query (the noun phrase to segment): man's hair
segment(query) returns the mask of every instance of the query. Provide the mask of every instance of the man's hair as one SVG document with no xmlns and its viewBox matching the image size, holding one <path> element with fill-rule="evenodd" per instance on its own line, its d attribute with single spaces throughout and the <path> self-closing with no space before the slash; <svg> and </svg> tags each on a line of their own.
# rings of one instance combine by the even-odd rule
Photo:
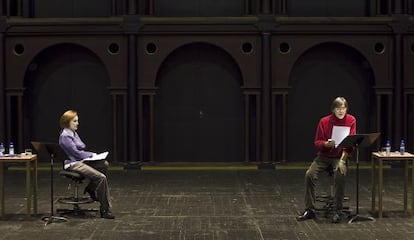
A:
<svg viewBox="0 0 414 240">
<path fill-rule="evenodd" d="M 72 110 L 67 110 L 69 111 L 64 112 L 60 118 L 60 125 L 61 129 L 68 128 L 69 126 L 70 121 L 75 118 L 79 114 L 76 111 Z"/>
<path fill-rule="evenodd" d="M 331 110 L 332 112 L 336 109 L 335 108 L 341 107 L 342 105 L 346 107 L 348 110 L 348 104 L 347 100 L 343 97 L 338 97 L 334 99 L 331 106 Z"/>
</svg>

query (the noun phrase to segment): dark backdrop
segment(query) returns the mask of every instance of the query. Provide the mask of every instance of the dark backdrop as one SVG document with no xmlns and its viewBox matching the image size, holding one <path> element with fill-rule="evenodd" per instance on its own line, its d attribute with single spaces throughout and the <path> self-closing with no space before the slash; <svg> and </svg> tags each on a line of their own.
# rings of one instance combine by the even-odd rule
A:
<svg viewBox="0 0 414 240">
<path fill-rule="evenodd" d="M 329 16 L 344 17 L 363 16 L 367 16 L 371 15 L 374 11 L 375 4 L 375 0 L 311 0 L 313 1 L 305 0 L 288 0 L 287 2 L 288 16 Z"/>
<path fill-rule="evenodd" d="M 154 9 L 155 15 L 160 16 L 196 16 L 200 17 L 213 16 L 241 16 L 247 14 L 257 14 L 261 8 L 261 0 L 251 0 L 247 7 L 244 0 L 176 0 L 172 1 L 168 0 L 155 0 Z M 46 17 L 96 17 L 109 16 L 111 12 L 111 0 L 23 0 L 23 16 Z M 287 0 L 287 15 L 292 16 L 336 16 L 338 17 L 371 16 L 375 15 L 376 5 L 377 0 Z M 130 1 L 126 0 L 116 0 L 115 12 L 119 15 L 126 14 L 126 10 Z M 148 9 L 149 1 L 142 0 L 136 1 L 137 11 L 143 13 L 148 13 Z M 281 14 L 280 0 L 275 0 L 272 7 L 275 14 Z M 17 11 L 16 1 L 10 1 L 12 8 L 11 14 L 15 15 Z M 381 0 L 383 6 L 387 6 L 387 0 Z M 385 14 L 386 10 L 382 9 Z"/>
<path fill-rule="evenodd" d="M 111 0 L 24 0 L 23 14 L 26 16 L 43 17 L 101 17 L 110 16 L 111 11 Z"/>
</svg>

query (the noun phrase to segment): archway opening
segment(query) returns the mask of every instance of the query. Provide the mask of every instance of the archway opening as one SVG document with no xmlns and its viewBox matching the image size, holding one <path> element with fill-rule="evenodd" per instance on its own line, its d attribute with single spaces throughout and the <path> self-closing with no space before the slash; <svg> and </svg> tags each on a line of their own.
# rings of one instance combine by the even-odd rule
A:
<svg viewBox="0 0 414 240">
<path fill-rule="evenodd" d="M 241 73 L 233 58 L 226 52 L 214 46 L 202 43 L 194 43 L 175 50 L 165 61 L 160 69 L 157 79 L 158 92 L 156 102 L 156 160 L 174 162 L 220 162 L 243 161 L 243 105 L 241 91 Z"/>
<path fill-rule="evenodd" d="M 357 132 L 362 133 L 366 133 L 375 130 L 375 104 L 374 93 L 372 87 L 374 84 L 374 77 L 372 69 L 366 59 L 356 50 L 346 45 L 338 43 L 325 43 L 316 46 L 310 49 L 299 58 L 291 72 L 290 81 L 291 90 L 289 91 L 288 102 L 288 148 L 287 155 L 288 161 L 311 161 L 315 155 L 314 140 L 317 125 L 320 118 L 331 113 L 330 108 L 333 99 L 338 96 L 343 96 L 349 101 L 349 113 L 353 115 L 357 118 Z"/>
<path fill-rule="evenodd" d="M 26 142 L 31 140 L 57 142 L 59 135 L 59 117 L 65 110 L 72 109 L 78 111 L 80 118 L 79 134 L 90 150 L 98 152 L 112 149 L 112 124 L 111 105 L 108 88 L 109 82 L 109 77 L 103 64 L 94 53 L 84 47 L 73 44 L 59 44 L 45 49 L 33 59 L 26 71 L 24 83 L 25 87 L 25 108 L 24 117 Z"/>
</svg>

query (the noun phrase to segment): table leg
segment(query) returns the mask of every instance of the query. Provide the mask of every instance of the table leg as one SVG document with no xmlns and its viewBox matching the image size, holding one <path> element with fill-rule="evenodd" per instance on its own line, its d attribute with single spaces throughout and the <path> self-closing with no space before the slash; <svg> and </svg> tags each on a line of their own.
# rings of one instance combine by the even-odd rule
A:
<svg viewBox="0 0 414 240">
<path fill-rule="evenodd" d="M 412 159 L 412 194 L 411 213 L 412 217 L 414 214 L 414 159 Z"/>
<path fill-rule="evenodd" d="M 27 163 L 26 161 L 26 190 L 27 208 L 27 213 L 30 218 L 31 212 L 31 177 L 31 170 L 30 166 L 31 164 L 29 160 Z"/>
<path fill-rule="evenodd" d="M 4 199 L 5 201 L 4 192 L 4 174 L 3 167 L 4 167 L 3 163 L 0 162 L 0 198 L 1 204 L 0 202 L 1 208 L 0 213 L 0 217 L 3 217 L 5 213 L 5 206 Z"/>
<path fill-rule="evenodd" d="M 37 157 L 33 162 L 34 166 L 33 168 L 34 170 L 33 176 L 34 174 L 33 187 L 33 214 L 36 215 L 37 213 L 37 197 L 38 179 L 38 166 Z"/>
<path fill-rule="evenodd" d="M 371 157 L 371 194 L 372 192 L 371 197 L 372 201 L 371 210 L 373 214 L 375 211 L 375 206 L 376 186 L 376 181 L 375 174 L 376 170 L 375 161 L 374 157 Z"/>
<path fill-rule="evenodd" d="M 378 217 L 381 218 L 383 217 L 383 163 L 382 159 L 378 159 L 379 166 L 378 169 L 378 184 L 379 182 L 378 190 L 379 208 L 378 213 Z"/>
<path fill-rule="evenodd" d="M 404 210 L 406 213 L 407 209 L 407 204 L 408 196 L 407 191 L 408 193 L 407 189 L 408 183 L 408 160 L 404 161 Z"/>
</svg>

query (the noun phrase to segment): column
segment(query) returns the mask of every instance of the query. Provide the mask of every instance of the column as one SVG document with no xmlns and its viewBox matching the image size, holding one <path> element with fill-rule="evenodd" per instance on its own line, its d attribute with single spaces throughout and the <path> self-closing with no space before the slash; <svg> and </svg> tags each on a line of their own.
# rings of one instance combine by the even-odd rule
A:
<svg viewBox="0 0 414 240">
<path fill-rule="evenodd" d="M 262 35 L 262 96 L 261 101 L 262 105 L 261 109 L 262 111 L 261 138 L 262 136 L 261 143 L 261 161 L 266 162 L 270 162 L 271 160 L 271 113 L 271 85 L 270 62 L 270 51 L 271 53 L 270 42 L 271 34 L 268 32 L 263 32 Z"/>
<path fill-rule="evenodd" d="M 128 148 L 127 161 L 130 162 L 136 161 L 138 156 L 137 153 L 137 119 L 138 121 L 137 112 L 137 51 L 137 38 L 135 34 L 130 34 L 128 37 L 128 77 L 127 81 L 128 91 L 128 119 L 127 124 L 128 128 L 127 133 L 127 144 Z"/>
<path fill-rule="evenodd" d="M 5 145 L 5 130 L 6 120 L 5 103 L 5 94 L 4 96 L 5 90 L 5 78 L 4 65 L 5 65 L 3 57 L 1 57 L 0 60 L 0 142 L 3 142 Z M 0 32 L 0 56 L 5 56 L 4 55 L 4 51 L 5 52 L 3 48 L 4 44 L 4 34 Z"/>
</svg>

